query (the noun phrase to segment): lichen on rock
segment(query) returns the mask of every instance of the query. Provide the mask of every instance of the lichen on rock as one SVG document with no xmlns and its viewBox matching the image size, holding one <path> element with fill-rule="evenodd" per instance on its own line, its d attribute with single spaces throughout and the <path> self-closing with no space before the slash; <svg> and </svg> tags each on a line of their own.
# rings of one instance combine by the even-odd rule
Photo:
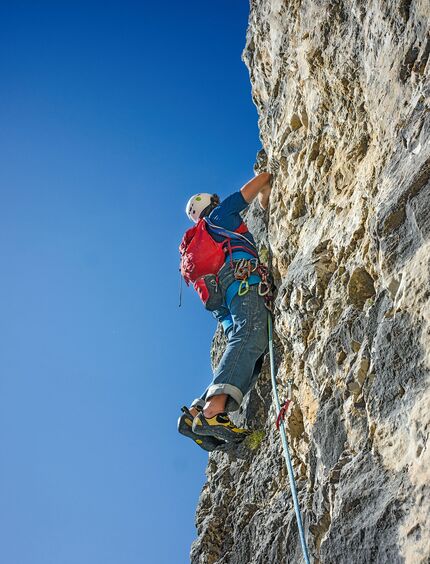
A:
<svg viewBox="0 0 430 564">
<path fill-rule="evenodd" d="M 261 168 L 275 156 L 281 165 L 273 187 L 269 211 L 264 214 L 254 205 L 246 218 L 261 247 L 268 249 L 277 288 L 275 308 L 276 350 L 280 396 L 285 396 L 286 380 L 293 377 L 294 403 L 288 417 L 289 441 L 312 562 L 328 564 L 389 563 L 424 564 L 430 562 L 430 274 L 430 70 L 429 0 L 343 0 L 322 2 L 318 0 L 251 0 L 248 32 L 243 57 L 250 74 L 253 99 L 257 107 L 263 149 L 258 159 Z M 210 454 L 205 484 L 197 511 L 197 538 L 190 553 L 193 564 L 278 564 L 302 562 L 298 533 L 279 437 L 274 426 L 275 417 L 267 365 L 258 382 L 245 401 L 236 420 L 265 433 L 255 450 L 243 445 L 229 453 Z M 212 360 L 216 363 L 224 345 L 221 334 L 215 334 Z"/>
</svg>

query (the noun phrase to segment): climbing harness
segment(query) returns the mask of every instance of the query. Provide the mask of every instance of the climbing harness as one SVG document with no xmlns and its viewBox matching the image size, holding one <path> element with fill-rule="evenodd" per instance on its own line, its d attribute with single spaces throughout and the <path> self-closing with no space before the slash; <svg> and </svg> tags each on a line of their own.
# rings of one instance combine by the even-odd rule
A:
<svg viewBox="0 0 430 564">
<path fill-rule="evenodd" d="M 221 307 L 224 299 L 219 282 L 219 273 L 225 265 L 230 264 L 235 280 L 239 282 L 235 287 L 235 293 L 241 297 L 247 294 L 251 285 L 258 284 L 258 294 L 263 297 L 267 308 L 272 311 L 274 286 L 267 266 L 260 263 L 257 249 L 254 243 L 243 235 L 249 232 L 246 224 L 242 223 L 234 232 L 211 223 L 209 218 L 205 217 L 198 220 L 194 226 L 186 231 L 179 248 L 181 257 L 180 264 L 180 271 L 187 285 L 192 283 L 206 309 L 210 311 L 215 311 Z M 239 251 L 246 252 L 251 258 L 233 259 L 233 253 Z M 218 236 L 224 238 L 220 241 L 216 241 L 209 231 L 213 231 Z M 180 285 L 179 296 L 179 307 L 182 302 L 182 285 Z M 201 197 L 202 193 L 195 196 Z"/>
<path fill-rule="evenodd" d="M 284 420 L 285 415 L 291 400 L 291 381 L 289 384 L 289 397 L 282 407 L 281 406 L 277 389 L 277 385 L 275 371 L 273 338 L 273 323 L 272 316 L 269 312 L 268 319 L 268 329 L 269 343 L 270 365 L 272 386 L 275 403 L 278 415 L 276 424 L 280 431 L 289 478 L 295 512 L 304 559 L 306 564 L 310 564 L 307 545 L 304 533 L 303 525 L 300 508 L 298 500 L 297 492 L 292 464 L 290 456 Z"/>
<path fill-rule="evenodd" d="M 249 290 L 249 284 L 248 280 L 251 275 L 255 273 L 259 276 L 261 280 L 258 284 L 258 294 L 265 298 L 266 305 L 271 311 L 271 307 L 273 298 L 273 286 L 271 281 L 268 267 L 265 265 L 260 263 L 258 259 L 241 259 L 230 261 L 230 265 L 233 271 L 234 276 L 240 283 L 238 290 L 238 295 L 241 296 L 245 295 Z"/>
</svg>

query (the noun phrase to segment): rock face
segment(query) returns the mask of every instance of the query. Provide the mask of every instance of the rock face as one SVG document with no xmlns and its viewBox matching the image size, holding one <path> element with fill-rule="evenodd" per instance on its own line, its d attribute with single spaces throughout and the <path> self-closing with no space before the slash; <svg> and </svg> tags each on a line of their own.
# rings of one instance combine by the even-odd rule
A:
<svg viewBox="0 0 430 564">
<path fill-rule="evenodd" d="M 277 287 L 275 320 L 279 391 L 284 399 L 287 379 L 292 377 L 294 401 L 287 420 L 290 446 L 312 562 L 329 564 L 396 563 L 424 564 L 430 562 L 430 167 L 430 69 L 429 0 L 252 0 L 244 59 L 250 73 L 253 98 L 258 109 L 261 140 L 269 162 L 276 157 L 281 167 L 274 183 L 269 211 L 264 215 L 254 206 L 247 219 L 261 246 L 268 249 Z M 229 454 L 210 454 L 207 475 L 197 511 L 198 537 L 191 549 L 193 564 L 278 564 L 303 562 L 279 436 L 274 427 L 275 414 L 267 365 L 256 386 L 247 397 L 236 421 L 265 430 L 265 438 L 255 450 L 242 446 Z M 223 339 L 217 332 L 213 352 L 215 363 L 222 351 Z"/>
</svg>

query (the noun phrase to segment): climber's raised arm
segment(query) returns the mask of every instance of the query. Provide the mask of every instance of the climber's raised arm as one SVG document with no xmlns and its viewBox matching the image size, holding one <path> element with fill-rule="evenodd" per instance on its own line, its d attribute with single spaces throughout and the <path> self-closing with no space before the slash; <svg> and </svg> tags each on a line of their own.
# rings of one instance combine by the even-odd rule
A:
<svg viewBox="0 0 430 564">
<path fill-rule="evenodd" d="M 271 188 L 271 184 L 272 174 L 265 172 L 259 174 L 252 179 L 243 186 L 240 191 L 241 191 L 243 197 L 247 203 L 251 203 L 258 195 L 260 206 L 264 209 L 266 209 L 268 204 Z"/>
</svg>

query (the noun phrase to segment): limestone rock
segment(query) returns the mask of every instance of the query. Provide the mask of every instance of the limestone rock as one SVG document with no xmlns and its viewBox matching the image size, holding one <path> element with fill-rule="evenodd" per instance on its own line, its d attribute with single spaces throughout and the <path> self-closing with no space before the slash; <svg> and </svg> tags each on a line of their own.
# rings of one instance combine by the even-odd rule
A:
<svg viewBox="0 0 430 564">
<path fill-rule="evenodd" d="M 253 98 L 257 107 L 263 150 L 259 157 L 260 170 L 273 158 L 281 162 L 266 214 L 253 205 L 247 220 L 261 247 L 268 249 L 276 284 L 276 350 L 280 396 L 284 399 L 287 378 L 293 378 L 294 404 L 288 415 L 289 440 L 312 562 L 327 564 L 425 564 L 430 562 L 430 182 L 430 40 L 428 0 L 288 0 L 252 0 L 244 58 L 250 74 Z M 236 418 L 240 422 L 265 431 L 264 441 L 254 451 L 242 446 L 228 454 L 211 453 L 197 513 L 197 538 L 190 551 L 192 564 L 281 564 L 302 562 L 298 533 L 275 418 L 267 364 L 255 388 L 250 392 Z M 222 351 L 223 339 L 217 332 L 212 356 L 215 364 Z"/>
</svg>

